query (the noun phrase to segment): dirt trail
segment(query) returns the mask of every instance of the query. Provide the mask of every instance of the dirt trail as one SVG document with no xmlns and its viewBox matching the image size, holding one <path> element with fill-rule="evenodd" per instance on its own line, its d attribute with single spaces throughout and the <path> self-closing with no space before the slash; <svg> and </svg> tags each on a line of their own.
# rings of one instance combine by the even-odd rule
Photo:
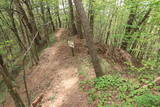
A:
<svg viewBox="0 0 160 107">
<path fill-rule="evenodd" d="M 54 46 L 50 48 L 45 50 L 44 55 L 45 56 L 47 56 L 48 63 L 44 65 L 45 70 L 43 71 L 48 71 L 50 74 L 46 78 L 47 80 L 52 80 L 52 81 L 50 81 L 50 85 L 47 90 L 45 95 L 45 99 L 49 100 L 47 101 L 43 104 L 42 103 L 42 107 L 89 107 L 86 95 L 80 91 L 78 84 L 79 80 L 78 74 L 77 63 L 78 63 L 76 57 L 72 57 L 69 49 L 66 42 L 59 42 L 54 45 Z M 65 30 L 64 29 L 60 29 L 57 33 L 56 36 L 59 37 L 65 34 Z M 52 78 L 50 79 L 48 78 Z M 53 80 L 52 79 L 53 78 Z"/>
<path fill-rule="evenodd" d="M 74 57 L 71 56 L 71 53 L 66 41 L 58 39 L 59 41 L 49 48 L 45 49 L 41 56 L 40 57 L 40 61 L 38 65 L 32 68 L 27 76 L 28 86 L 32 96 L 34 98 L 38 96 L 43 92 L 44 96 L 42 103 L 42 107 L 92 107 L 88 103 L 87 99 L 86 94 L 80 91 L 79 87 L 79 83 L 78 66 L 78 58 Z M 61 36 L 65 36 L 66 32 L 65 29 L 61 29 L 56 33 L 56 37 L 61 38 Z M 22 90 L 21 88 L 21 93 L 25 94 L 24 93 L 24 86 Z M 11 106 L 5 106 L 8 107 L 13 107 L 13 105 Z"/>
<path fill-rule="evenodd" d="M 77 66 L 77 61 L 76 57 L 72 57 L 69 49 L 66 42 L 62 41 L 60 41 L 58 42 L 51 47 L 46 49 L 42 55 L 41 58 L 42 59 L 40 62 L 39 66 L 29 78 L 30 78 L 34 85 L 38 83 L 39 84 L 43 86 L 40 86 L 47 89 L 44 89 L 45 96 L 44 98 L 44 102 L 42 105 L 42 107 L 89 107 L 86 95 L 82 92 L 80 90 L 78 84 L 79 79 L 78 75 Z M 61 29 L 57 32 L 56 36 L 58 39 L 59 40 L 61 39 L 61 36 L 65 36 L 66 33 L 65 29 Z M 34 93 L 36 91 L 35 89 Z"/>
</svg>

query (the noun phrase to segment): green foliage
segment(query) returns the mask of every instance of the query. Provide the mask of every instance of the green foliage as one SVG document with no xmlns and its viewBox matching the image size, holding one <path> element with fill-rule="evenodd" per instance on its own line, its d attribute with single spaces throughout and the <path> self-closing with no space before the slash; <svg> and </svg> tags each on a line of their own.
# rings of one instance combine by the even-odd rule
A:
<svg viewBox="0 0 160 107">
<path fill-rule="evenodd" d="M 137 107 L 159 107 L 160 105 L 160 96 L 155 95 L 151 94 L 145 94 L 141 96 L 136 96 L 135 98 L 137 105 Z"/>
<path fill-rule="evenodd" d="M 104 76 L 100 78 L 95 79 L 91 81 L 81 82 L 81 85 L 86 84 L 90 86 L 88 93 L 91 101 L 98 100 L 99 102 L 98 107 L 107 107 L 108 103 L 114 103 L 113 101 L 123 104 L 122 107 L 129 107 L 136 102 L 140 105 L 146 101 L 151 101 L 151 99 L 147 99 L 147 96 L 157 101 L 158 98 L 147 93 L 151 91 L 150 88 L 156 87 L 152 82 L 156 76 L 160 74 L 160 55 L 158 52 L 160 44 L 159 39 L 160 41 L 159 35 L 160 25 L 159 21 L 160 17 L 160 4 L 159 0 L 94 0 L 93 6 L 94 7 L 90 9 L 94 11 L 94 34 L 96 39 L 102 43 L 106 43 L 106 39 L 108 39 L 108 45 L 119 47 L 121 46 L 123 40 L 127 40 L 128 46 L 133 48 L 127 49 L 134 56 L 139 59 L 143 59 L 143 67 L 138 68 L 131 66 L 128 70 L 132 72 L 126 73 L 129 77 L 134 76 L 135 82 L 121 76 L 123 75 L 115 75 L 116 73 L 120 74 L 119 72 L 115 72 L 111 75 Z M 17 8 L 13 1 L 11 6 L 11 0 L 1 0 L 0 3 L 1 14 L 0 15 L 0 41 L 0 54 L 4 55 L 4 59 L 10 69 L 15 70 L 21 70 L 22 67 L 17 66 L 16 64 L 12 64 L 17 57 L 21 56 L 25 50 L 19 51 L 18 43 L 15 35 L 13 35 L 13 31 L 11 34 L 12 22 L 9 16 L 10 7 L 15 10 L 13 14 L 20 38 L 25 46 L 28 47 L 29 41 L 24 42 L 26 38 L 23 38 L 22 33 L 28 34 L 27 24 L 20 26 L 20 22 L 21 18 Z M 68 26 L 69 18 L 68 11 L 68 3 L 64 0 L 64 8 L 61 0 L 34 0 L 31 4 L 33 14 L 35 18 L 35 22 L 38 27 L 38 30 L 43 32 L 45 26 L 41 26 L 44 24 L 42 18 L 43 14 L 40 3 L 42 3 L 44 7 L 45 22 L 48 23 L 50 22 L 47 11 L 47 6 L 51 7 L 51 12 L 52 18 L 56 28 L 58 28 L 58 24 L 57 13 L 60 13 L 60 18 L 62 22 L 63 27 Z M 79 74 L 87 77 L 91 66 L 87 62 L 85 64 L 79 67 Z M 112 65 L 101 59 L 102 70 L 106 73 L 113 73 Z M 142 20 L 149 8 L 152 9 L 147 20 L 146 20 L 140 25 L 137 24 Z M 126 35 L 126 27 L 130 27 L 132 30 L 139 28 L 136 32 Z M 90 0 L 83 0 L 86 11 L 90 10 L 89 6 Z M 132 13 L 135 17 L 134 16 L 133 24 L 129 25 L 126 23 L 130 20 L 128 16 Z M 56 42 L 55 36 L 49 34 L 50 40 L 49 46 Z M 29 17 L 27 9 L 22 0 L 21 3 L 28 17 Z M 144 84 L 149 84 L 149 87 L 142 88 Z M 137 100 L 142 99 L 138 103 Z M 43 35 L 43 33 L 41 36 L 44 40 Z M 49 29 L 49 26 L 45 27 Z M 153 103 L 151 106 L 155 106 Z M 23 29 L 25 31 L 20 31 Z M 127 38 L 131 38 L 130 40 Z M 117 106 L 116 105 L 111 106 Z"/>
<path fill-rule="evenodd" d="M 160 70 L 159 63 L 160 65 L 160 62 L 156 61 L 158 60 L 151 59 L 147 59 L 149 60 L 143 60 L 142 62 L 143 66 L 138 68 L 133 66 L 129 64 L 128 63 L 129 67 L 128 69 L 131 71 L 134 71 L 138 73 L 142 73 L 144 75 L 145 74 L 149 74 L 153 73 L 154 74 L 158 74 Z"/>
<path fill-rule="evenodd" d="M 114 77 L 110 75 L 108 76 L 104 76 L 100 78 L 98 78 L 94 80 L 95 82 L 95 84 L 94 85 L 97 90 L 105 90 L 111 88 L 118 88 L 119 84 L 123 81 L 117 76 L 114 76 Z"/>
<path fill-rule="evenodd" d="M 83 89 L 86 84 L 88 88 L 89 86 L 90 88 L 87 92 L 89 96 L 89 100 L 92 101 L 97 101 L 98 99 L 98 107 L 106 107 L 108 106 L 106 105 L 111 105 L 107 107 L 113 106 L 116 105 L 117 102 L 121 102 L 122 105 L 120 106 L 125 107 L 134 107 L 131 105 L 136 105 L 137 102 L 136 98 L 142 98 L 137 96 L 142 96 L 147 94 L 151 92 L 151 90 L 154 86 L 154 84 L 151 84 L 147 87 L 142 88 L 142 84 L 138 83 L 135 83 L 129 80 L 124 79 L 119 75 L 105 75 L 105 76 L 88 81 L 84 82 L 81 82 L 81 86 L 83 86 Z M 111 104 L 109 104 L 107 103 L 111 102 Z M 114 102 L 113 100 L 114 98 Z M 115 105 L 112 105 L 113 104 Z"/>
<path fill-rule="evenodd" d="M 1 0 L 0 3 L 0 8 L 8 8 L 9 6 L 9 1 L 11 0 Z"/>
<path fill-rule="evenodd" d="M 4 41 L 0 41 L 0 54 L 6 54 L 8 52 L 3 48 L 7 47 L 9 47 L 13 44 L 13 40 L 8 40 Z"/>
<path fill-rule="evenodd" d="M 49 42 L 50 45 L 54 44 L 56 42 L 56 38 L 54 33 L 52 33 L 48 36 L 50 37 Z"/>
</svg>

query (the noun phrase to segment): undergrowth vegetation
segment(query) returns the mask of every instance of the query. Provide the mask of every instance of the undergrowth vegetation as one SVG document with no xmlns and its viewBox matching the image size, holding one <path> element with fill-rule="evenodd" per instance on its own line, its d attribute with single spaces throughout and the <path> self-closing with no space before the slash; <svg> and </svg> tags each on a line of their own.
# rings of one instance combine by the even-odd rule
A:
<svg viewBox="0 0 160 107">
<path fill-rule="evenodd" d="M 156 69 L 151 67 L 148 68 L 148 64 L 147 63 L 141 68 L 129 67 L 129 71 L 128 72 L 108 71 L 105 69 L 103 69 L 106 74 L 106 75 L 102 77 L 89 80 L 83 79 L 80 83 L 81 88 L 88 94 L 90 103 L 96 102 L 98 106 L 99 107 L 147 107 L 159 107 L 160 105 L 160 86 L 157 86 L 154 82 L 155 78 L 158 76 L 159 72 L 154 72 L 152 71 Z M 87 73 L 88 71 L 87 66 L 88 66 L 88 68 L 92 67 L 84 64 L 85 60 L 83 63 L 81 67 L 86 68 L 84 69 L 78 69 L 81 71 L 80 75 L 86 74 L 84 78 L 88 76 Z M 101 61 L 102 62 L 103 62 L 102 66 L 107 66 L 104 64 L 108 64 Z"/>
<path fill-rule="evenodd" d="M 1 0 L 0 3 L 0 105 L 3 101 L 6 93 L 2 93 L 8 91 L 16 105 L 23 105 L 20 107 L 24 107 L 27 102 L 29 106 L 31 102 L 29 96 L 34 96 L 36 91 L 30 94 L 27 90 L 31 87 L 27 86 L 28 82 L 26 78 L 28 72 L 24 72 L 30 67 L 38 65 L 41 58 L 40 56 L 44 49 L 52 46 L 56 39 L 72 49 L 72 53 L 81 58 L 86 54 L 91 56 L 92 65 L 89 61 L 91 60 L 86 58 L 82 65 L 78 65 L 79 69 L 79 74 L 85 79 L 81 81 L 81 87 L 88 93 L 90 101 L 97 102 L 99 107 L 114 106 L 118 106 L 127 107 L 131 106 L 146 107 L 160 107 L 160 96 L 158 95 L 160 90 L 160 32 L 160 0 Z M 26 96 L 29 101 L 24 101 L 17 87 L 14 87 L 14 81 L 18 87 L 20 85 L 17 81 L 20 77 L 24 78 L 19 82 L 24 82 Z M 61 59 L 61 55 L 67 59 L 70 57 L 65 57 L 61 52 L 57 59 Z M 46 57 L 54 55 L 48 51 L 48 53 L 52 55 L 46 55 Z M 99 56 L 104 58 L 99 61 L 98 60 Z M 57 61 L 59 65 L 65 66 L 59 62 L 61 61 Z M 54 35 L 56 31 L 61 32 Z M 159 78 L 159 83 L 155 82 Z M 98 77 L 100 78 L 93 79 L 93 77 Z M 59 48 L 53 51 L 59 51 Z M 36 76 L 30 79 L 38 78 Z M 45 61 L 44 65 L 49 61 Z M 52 66 L 53 68 L 55 63 L 54 62 Z M 18 75 L 22 73 L 24 75 Z"/>
<path fill-rule="evenodd" d="M 160 103 L 160 96 L 155 95 L 158 94 L 160 90 L 159 89 L 160 87 L 157 87 L 153 84 L 148 87 L 143 87 L 142 84 L 138 83 L 134 83 L 133 81 L 123 79 L 120 75 L 107 75 L 100 78 L 97 78 L 93 80 L 85 81 L 81 82 L 81 84 L 84 90 L 88 93 L 90 102 L 91 101 L 98 101 L 98 107 L 107 107 L 107 105 L 113 105 L 115 106 L 121 104 L 122 107 L 127 106 L 135 105 L 135 104 L 139 107 L 145 106 L 146 107 L 159 107 Z M 90 87 L 89 89 L 85 90 L 86 87 Z M 151 105 L 153 106 L 150 106 Z"/>
</svg>

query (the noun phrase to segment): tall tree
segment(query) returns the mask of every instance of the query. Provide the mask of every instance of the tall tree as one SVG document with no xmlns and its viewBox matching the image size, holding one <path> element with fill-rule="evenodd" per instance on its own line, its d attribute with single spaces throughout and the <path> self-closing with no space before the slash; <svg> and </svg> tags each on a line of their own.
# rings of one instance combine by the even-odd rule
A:
<svg viewBox="0 0 160 107">
<path fill-rule="evenodd" d="M 91 28 L 92 32 L 94 31 L 94 18 L 95 14 L 94 7 L 95 0 L 89 0 L 89 10 L 88 14 Z"/>
<path fill-rule="evenodd" d="M 35 19 L 32 9 L 31 1 L 29 0 L 23 0 L 23 1 L 27 8 L 28 12 L 29 15 L 28 20 L 31 25 L 30 28 L 31 26 L 30 30 L 33 37 L 38 33 L 38 37 L 37 35 L 35 42 L 38 46 L 40 45 L 41 37 L 38 30 Z M 17 2 L 21 2 L 18 0 L 17 0 Z M 19 7 L 22 9 L 23 9 L 23 7 Z M 19 6 L 21 6 L 20 4 Z M 31 30 L 32 28 L 32 32 Z M 24 10 L 24 12 L 25 12 L 25 11 Z M 24 14 L 25 16 L 25 13 Z"/>
<path fill-rule="evenodd" d="M 10 94 L 14 101 L 16 107 L 25 107 L 25 106 L 21 98 L 15 88 L 12 82 L 12 79 L 8 76 L 8 72 L 5 66 L 6 66 L 4 63 L 3 58 L 2 60 L 2 55 L 0 55 L 0 73 L 2 76 L 6 85 L 8 88 L 8 90 Z"/>
<path fill-rule="evenodd" d="M 79 0 L 74 0 L 74 1 L 76 8 L 77 11 L 80 17 L 81 21 L 84 31 L 85 36 L 87 43 L 89 51 L 89 53 L 91 57 L 92 61 L 95 71 L 97 77 L 99 77 L 103 75 L 103 74 L 100 64 L 97 54 L 97 53 L 94 46 L 93 38 L 93 34 L 90 26 L 89 21 L 85 12 L 82 2 Z"/>
<path fill-rule="evenodd" d="M 128 45 L 128 41 L 131 39 L 130 35 L 131 37 L 131 33 L 134 22 L 135 21 L 136 13 L 134 10 L 131 10 L 131 11 L 128 18 L 127 25 L 125 32 L 125 37 L 123 39 L 121 47 L 122 49 L 126 50 Z"/>
<path fill-rule="evenodd" d="M 132 1 L 133 3 L 133 7 L 132 7 L 128 18 L 127 25 L 125 32 L 125 37 L 123 38 L 121 48 L 125 50 L 126 50 L 128 46 L 128 42 L 131 41 L 132 37 L 131 36 L 136 32 L 137 32 L 142 24 L 146 22 L 145 21 L 149 18 L 149 14 L 150 14 L 152 9 L 149 7 L 149 8 L 146 12 L 142 18 L 142 20 L 141 18 L 138 22 L 136 17 L 137 13 L 136 13 L 138 8 L 138 4 L 134 4 L 134 1 Z M 138 24 L 135 24 L 136 23 Z"/>
<path fill-rule="evenodd" d="M 49 19 L 52 26 L 52 30 L 55 31 L 56 30 L 55 27 L 52 17 L 51 10 L 48 3 L 47 4 L 47 10 Z"/>
<path fill-rule="evenodd" d="M 21 50 L 26 50 L 26 48 L 21 39 L 17 28 L 16 25 L 14 16 L 14 12 L 11 10 L 8 11 L 8 12 L 12 25 L 11 29 L 15 35 L 18 41 L 19 47 L 20 45 Z"/>
<path fill-rule="evenodd" d="M 59 0 L 55 0 L 55 4 L 54 2 L 55 8 L 55 13 L 57 17 L 58 23 L 58 27 L 61 28 L 62 26 L 61 17 L 60 19 L 60 14 L 59 9 L 60 11 L 59 6 Z"/>
<path fill-rule="evenodd" d="M 79 16 L 77 12 L 75 14 L 76 19 L 75 17 L 76 25 L 77 31 L 77 35 L 78 34 L 80 39 L 83 39 L 83 34 L 81 21 Z"/>
<path fill-rule="evenodd" d="M 71 27 L 71 31 L 72 35 L 78 34 L 77 33 L 76 26 L 75 26 L 74 13 L 73 7 L 72 0 L 68 0 L 70 12 L 70 19 Z"/>
<path fill-rule="evenodd" d="M 31 39 L 32 40 L 35 36 L 36 37 L 35 42 L 36 45 L 33 46 L 32 53 L 34 60 L 35 64 L 37 64 L 39 59 L 37 52 L 36 46 L 39 46 L 40 42 L 40 36 L 38 31 L 36 27 L 35 26 L 35 22 L 34 24 L 32 23 L 31 22 L 28 17 L 27 14 L 22 6 L 21 2 L 19 1 L 21 0 L 13 0 L 14 3 L 16 7 L 17 11 L 18 11 L 21 18 L 24 26 L 26 29 L 27 32 L 29 29 L 29 33 L 26 33 L 28 37 L 28 39 L 29 43 Z M 34 14 L 32 12 L 31 11 L 30 15 Z M 34 22 L 34 19 L 31 20 Z"/>
</svg>

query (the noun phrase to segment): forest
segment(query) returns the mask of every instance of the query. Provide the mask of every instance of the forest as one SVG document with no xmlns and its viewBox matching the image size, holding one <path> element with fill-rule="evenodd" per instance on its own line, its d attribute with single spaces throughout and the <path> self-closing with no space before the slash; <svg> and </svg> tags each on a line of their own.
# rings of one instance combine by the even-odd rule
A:
<svg viewBox="0 0 160 107">
<path fill-rule="evenodd" d="M 0 0 L 0 107 L 160 107 L 160 0 Z"/>
</svg>

